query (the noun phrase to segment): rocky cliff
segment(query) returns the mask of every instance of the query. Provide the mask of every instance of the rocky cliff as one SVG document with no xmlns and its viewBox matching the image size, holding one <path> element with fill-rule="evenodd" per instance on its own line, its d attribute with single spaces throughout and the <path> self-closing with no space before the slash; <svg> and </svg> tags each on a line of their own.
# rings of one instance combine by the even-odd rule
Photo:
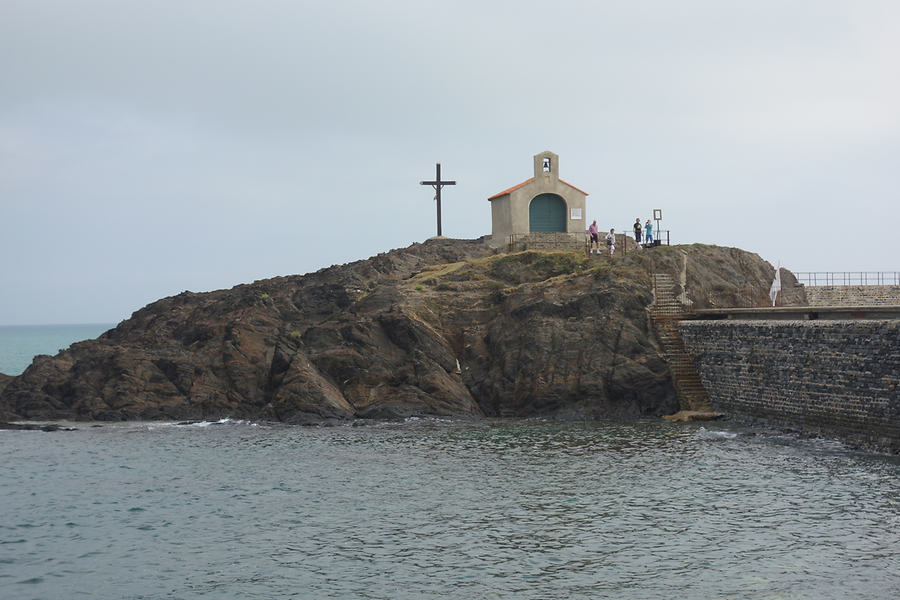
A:
<svg viewBox="0 0 900 600">
<path fill-rule="evenodd" d="M 20 377 L 0 379 L 0 419 L 151 420 L 235 417 L 309 424 L 362 419 L 388 419 L 422 416 L 474 418 L 501 416 L 565 419 L 637 418 L 675 413 L 679 406 L 665 361 L 652 338 L 647 310 L 654 297 L 649 273 L 662 270 L 672 273 L 687 285 L 723 288 L 752 286 L 766 292 L 775 270 L 753 253 L 707 246 L 665 247 L 631 253 L 610 263 L 578 252 L 527 252 L 503 255 L 476 240 L 437 239 L 303 276 L 280 277 L 204 294 L 186 292 L 151 304 L 97 339 L 78 343 L 54 357 L 40 355 Z"/>
</svg>

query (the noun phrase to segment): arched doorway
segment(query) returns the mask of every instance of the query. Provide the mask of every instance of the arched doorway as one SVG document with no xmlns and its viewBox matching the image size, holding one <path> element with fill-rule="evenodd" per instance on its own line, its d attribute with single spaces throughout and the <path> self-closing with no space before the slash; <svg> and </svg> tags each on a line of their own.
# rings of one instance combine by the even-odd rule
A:
<svg viewBox="0 0 900 600">
<path fill-rule="evenodd" d="M 533 198 L 529 206 L 529 222 L 530 232 L 567 232 L 567 208 L 566 203 L 558 194 L 544 193 Z"/>
</svg>

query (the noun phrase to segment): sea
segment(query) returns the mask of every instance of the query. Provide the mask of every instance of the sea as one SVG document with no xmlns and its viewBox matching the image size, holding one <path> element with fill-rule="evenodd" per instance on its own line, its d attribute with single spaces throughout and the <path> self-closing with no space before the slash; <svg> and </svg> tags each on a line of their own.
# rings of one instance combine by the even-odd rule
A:
<svg viewBox="0 0 900 600">
<path fill-rule="evenodd" d="M 0 326 L 0 373 L 8 375 L 20 375 L 31 363 L 34 357 L 42 354 L 55 355 L 76 342 L 95 338 L 116 325 L 110 324 L 78 324 L 74 325 L 30 325 Z"/>
<path fill-rule="evenodd" d="M 397 599 L 468 598 L 477 599 L 884 599 L 900 597 L 900 457 L 856 450 L 835 441 L 721 422 L 674 423 L 658 420 L 628 422 L 464 421 L 422 419 L 328 427 L 302 427 L 227 419 L 219 421 L 171 422 L 62 423 L 58 431 L 0 431 L 0 599 L 22 599 Z"/>
</svg>

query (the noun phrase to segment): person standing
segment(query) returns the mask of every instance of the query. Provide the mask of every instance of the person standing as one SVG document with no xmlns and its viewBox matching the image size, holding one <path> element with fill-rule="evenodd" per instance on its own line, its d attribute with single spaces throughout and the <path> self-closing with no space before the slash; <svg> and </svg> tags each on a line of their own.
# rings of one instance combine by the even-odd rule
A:
<svg viewBox="0 0 900 600">
<path fill-rule="evenodd" d="M 641 223 L 640 218 L 637 218 L 633 228 L 634 232 L 634 237 L 636 244 L 637 249 L 640 249 L 640 246 L 642 238 L 642 227 Z"/>
<path fill-rule="evenodd" d="M 611 229 L 609 233 L 606 236 L 607 244 L 609 247 L 609 255 L 612 257 L 615 251 L 615 230 Z"/>
<path fill-rule="evenodd" d="M 596 245 L 596 251 L 599 255 L 600 251 L 599 244 L 599 232 L 596 219 L 590 226 L 588 230 L 590 237 L 590 253 L 594 253 Z"/>
<path fill-rule="evenodd" d="M 645 235 L 645 239 L 647 244 L 653 244 L 653 227 L 649 218 L 644 225 Z"/>
</svg>

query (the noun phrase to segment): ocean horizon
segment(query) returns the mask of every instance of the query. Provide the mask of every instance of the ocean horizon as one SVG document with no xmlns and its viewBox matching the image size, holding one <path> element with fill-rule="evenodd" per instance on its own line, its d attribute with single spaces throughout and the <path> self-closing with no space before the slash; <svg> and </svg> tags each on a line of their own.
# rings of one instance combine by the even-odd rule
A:
<svg viewBox="0 0 900 600">
<path fill-rule="evenodd" d="M 116 324 L 99 324 L 0 325 L 0 373 L 12 376 L 19 376 L 31 363 L 37 355 L 55 355 L 78 342 L 96 338 Z"/>
</svg>

